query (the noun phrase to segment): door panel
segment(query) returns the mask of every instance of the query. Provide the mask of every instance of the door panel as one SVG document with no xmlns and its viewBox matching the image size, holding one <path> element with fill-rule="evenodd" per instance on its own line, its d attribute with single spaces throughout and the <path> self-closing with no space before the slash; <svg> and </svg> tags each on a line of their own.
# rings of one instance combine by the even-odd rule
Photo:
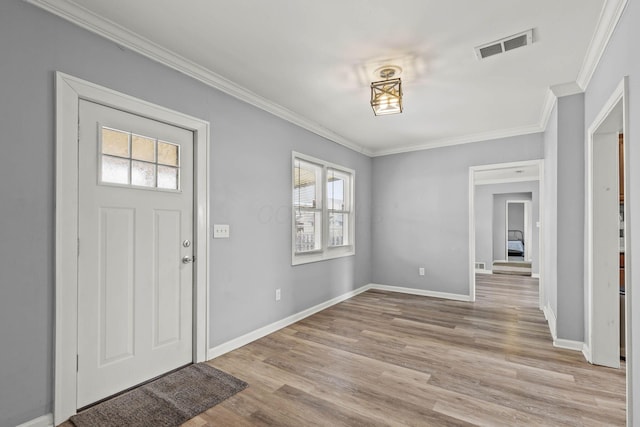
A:
<svg viewBox="0 0 640 427">
<path fill-rule="evenodd" d="M 154 245 L 155 257 L 154 270 L 155 274 L 154 287 L 154 323 L 155 329 L 153 347 L 157 347 L 178 341 L 180 337 L 180 311 L 181 303 L 180 286 L 174 286 L 180 283 L 181 252 L 180 247 L 176 242 L 180 242 L 181 234 L 181 211 L 155 211 L 154 234 L 157 241 Z"/>
<path fill-rule="evenodd" d="M 99 237 L 100 259 L 98 307 L 100 322 L 100 366 L 104 366 L 110 363 L 133 356 L 134 324 L 133 319 L 134 271 L 133 267 L 134 243 L 134 219 L 135 213 L 133 209 L 126 209 L 102 208 L 100 212 Z"/>
<path fill-rule="evenodd" d="M 193 247 L 182 245 L 185 240 L 193 241 L 193 133 L 177 127 L 86 101 L 80 101 L 79 148 L 79 187 L 78 332 L 77 407 L 83 407 L 181 366 L 192 362 L 193 263 L 182 263 L 183 257 L 191 258 Z"/>
</svg>

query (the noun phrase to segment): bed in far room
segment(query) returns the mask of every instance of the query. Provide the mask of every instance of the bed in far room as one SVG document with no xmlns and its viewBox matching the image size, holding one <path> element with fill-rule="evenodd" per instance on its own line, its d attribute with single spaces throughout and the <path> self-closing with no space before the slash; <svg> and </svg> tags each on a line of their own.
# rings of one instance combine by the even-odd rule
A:
<svg viewBox="0 0 640 427">
<path fill-rule="evenodd" d="M 508 230 L 508 255 L 513 256 L 524 256 L 524 245 L 523 232 L 520 230 Z"/>
</svg>

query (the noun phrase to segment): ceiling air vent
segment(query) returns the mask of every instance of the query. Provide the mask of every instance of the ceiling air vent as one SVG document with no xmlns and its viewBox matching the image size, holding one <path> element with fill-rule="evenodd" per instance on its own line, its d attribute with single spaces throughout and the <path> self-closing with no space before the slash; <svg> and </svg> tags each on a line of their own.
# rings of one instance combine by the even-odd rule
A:
<svg viewBox="0 0 640 427">
<path fill-rule="evenodd" d="M 498 54 L 531 44 L 533 40 L 533 28 L 524 32 L 513 35 L 509 37 L 479 46 L 475 48 L 478 59 L 483 59 Z"/>
</svg>

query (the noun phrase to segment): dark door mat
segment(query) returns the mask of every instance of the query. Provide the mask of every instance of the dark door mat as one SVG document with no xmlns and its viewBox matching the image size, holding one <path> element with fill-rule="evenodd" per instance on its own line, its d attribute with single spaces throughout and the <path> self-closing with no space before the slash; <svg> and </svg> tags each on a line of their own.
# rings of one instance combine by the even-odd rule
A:
<svg viewBox="0 0 640 427">
<path fill-rule="evenodd" d="M 78 427 L 110 427 L 177 426 L 221 402 L 246 388 L 249 384 L 204 363 L 191 365 L 109 400 L 96 405 L 70 418 L 71 422 Z"/>
</svg>

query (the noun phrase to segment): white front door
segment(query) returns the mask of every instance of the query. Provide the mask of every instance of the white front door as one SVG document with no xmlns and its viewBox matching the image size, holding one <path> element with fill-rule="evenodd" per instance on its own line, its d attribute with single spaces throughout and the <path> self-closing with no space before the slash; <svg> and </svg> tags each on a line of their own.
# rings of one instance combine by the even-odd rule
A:
<svg viewBox="0 0 640 427">
<path fill-rule="evenodd" d="M 78 346 L 77 407 L 80 408 L 193 361 L 192 333 L 193 329 L 193 146 L 194 136 L 191 131 L 87 101 L 81 100 L 79 108 L 79 191 L 78 233 L 79 237 L 78 274 Z"/>
</svg>

